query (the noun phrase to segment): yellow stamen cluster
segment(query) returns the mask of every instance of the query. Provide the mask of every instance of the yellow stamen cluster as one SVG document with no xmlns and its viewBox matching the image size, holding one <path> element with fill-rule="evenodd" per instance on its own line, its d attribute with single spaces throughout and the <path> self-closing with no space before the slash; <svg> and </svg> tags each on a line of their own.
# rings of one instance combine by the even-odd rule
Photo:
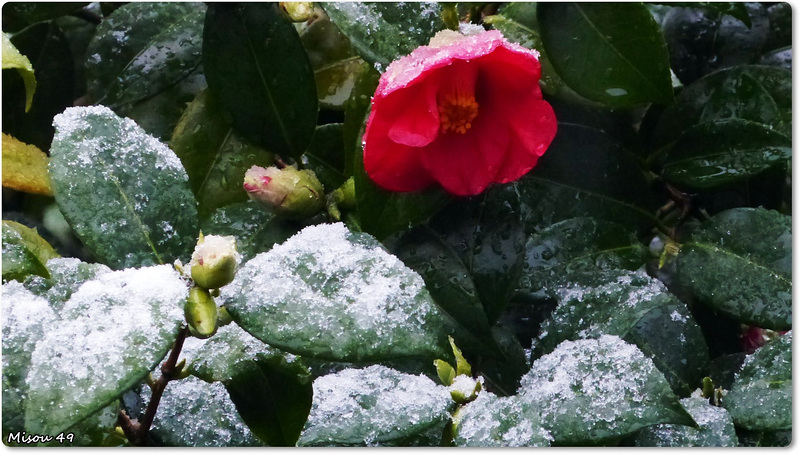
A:
<svg viewBox="0 0 800 455">
<path fill-rule="evenodd" d="M 448 95 L 440 99 L 438 106 L 440 125 L 440 132 L 445 133 L 454 132 L 463 134 L 472 127 L 472 122 L 478 114 L 478 110 L 479 106 L 475 99 L 474 95 L 470 94 L 457 93 Z"/>
</svg>

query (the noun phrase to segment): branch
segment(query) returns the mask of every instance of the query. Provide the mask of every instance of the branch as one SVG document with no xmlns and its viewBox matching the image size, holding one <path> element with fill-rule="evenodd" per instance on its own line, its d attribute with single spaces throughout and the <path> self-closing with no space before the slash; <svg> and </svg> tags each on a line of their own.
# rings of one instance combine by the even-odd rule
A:
<svg viewBox="0 0 800 455">
<path fill-rule="evenodd" d="M 139 446 L 146 445 L 149 437 L 149 432 L 151 427 L 161 399 L 164 391 L 167 385 L 171 380 L 176 379 L 181 372 L 181 368 L 177 367 L 179 357 L 185 340 L 188 334 L 188 327 L 184 326 L 180 331 L 174 344 L 168 360 L 161 367 L 161 375 L 152 387 L 152 391 L 151 398 L 144 415 L 140 421 L 132 420 L 125 412 L 121 410 L 118 415 L 118 420 L 119 424 L 129 441 L 134 445 Z"/>
</svg>

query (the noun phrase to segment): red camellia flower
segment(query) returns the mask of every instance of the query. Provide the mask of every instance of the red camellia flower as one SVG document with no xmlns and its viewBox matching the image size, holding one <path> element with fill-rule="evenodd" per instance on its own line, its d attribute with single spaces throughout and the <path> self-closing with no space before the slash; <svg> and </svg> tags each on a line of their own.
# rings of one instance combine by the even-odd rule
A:
<svg viewBox="0 0 800 455">
<path fill-rule="evenodd" d="M 452 32 L 440 39 L 438 34 L 429 46 L 422 46 L 407 56 L 393 62 L 382 76 L 372 102 L 372 108 L 364 136 L 364 164 L 367 174 L 381 187 L 394 191 L 417 191 L 438 183 L 452 194 L 464 196 L 480 194 L 490 183 L 504 183 L 518 179 L 533 168 L 556 134 L 556 119 L 551 106 L 544 101 L 538 84 L 541 72 L 537 52 L 507 41 L 499 31 L 488 31 L 472 36 L 462 36 Z"/>
</svg>

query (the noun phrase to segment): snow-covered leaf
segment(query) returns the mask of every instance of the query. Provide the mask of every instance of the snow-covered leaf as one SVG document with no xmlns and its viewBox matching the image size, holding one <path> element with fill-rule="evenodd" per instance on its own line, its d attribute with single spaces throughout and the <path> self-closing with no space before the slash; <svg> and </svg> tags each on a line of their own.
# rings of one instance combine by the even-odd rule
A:
<svg viewBox="0 0 800 455">
<path fill-rule="evenodd" d="M 457 421 L 454 438 L 455 445 L 461 447 L 537 447 L 550 446 L 553 439 L 549 432 L 543 428 L 540 419 L 534 414 L 523 413 L 522 404 L 516 396 L 504 397 L 499 397 L 489 392 L 481 392 L 475 400 L 469 403 L 457 412 L 454 418 Z"/>
<path fill-rule="evenodd" d="M 121 118 L 104 106 L 69 108 L 54 118 L 56 132 L 51 151 L 50 174 L 56 201 L 64 216 L 81 240 L 104 263 L 115 269 L 170 262 L 191 254 L 197 234 L 197 216 L 196 203 L 188 185 L 188 178 L 177 156 L 166 146 L 147 134 L 131 120 Z"/>
<path fill-rule="evenodd" d="M 12 279 L 21 280 L 30 275 L 37 275 L 49 278 L 49 272 L 46 266 L 48 260 L 59 256 L 49 243 L 40 236 L 36 230 L 16 222 L 3 220 L 2 225 L 2 276 L 4 280 Z"/>
<path fill-rule="evenodd" d="M 449 418 L 449 410 L 454 404 L 447 389 L 422 375 L 416 376 L 404 373 L 379 365 L 375 365 L 362 369 L 348 369 L 318 378 L 314 382 L 314 397 L 310 416 L 297 445 L 306 446 L 331 445 L 378 445 L 397 444 L 404 445 L 413 438 L 422 445 L 438 445 L 444 426 Z"/>
<path fill-rule="evenodd" d="M 25 428 L 30 433 L 58 434 L 111 402 L 145 376 L 168 351 L 184 318 L 182 307 L 188 291 L 185 284 L 171 266 L 163 265 L 107 273 L 83 284 L 64 305 L 59 315 L 61 320 L 49 326 L 33 351 L 26 380 L 29 387 L 25 418 Z"/>
<path fill-rule="evenodd" d="M 666 424 L 660 424 L 644 428 L 637 433 L 633 441 L 636 446 L 647 447 L 735 447 L 739 444 L 734 426 L 730 416 L 724 408 L 711 405 L 708 400 L 700 397 L 689 397 L 681 400 L 681 403 L 700 427 L 698 429 L 682 425 Z"/>
<path fill-rule="evenodd" d="M 282 244 L 265 253 L 259 254 L 240 269 L 235 280 L 222 289 L 222 299 L 234 320 L 252 335 L 273 346 L 300 355 L 340 361 L 360 361 L 409 357 L 444 357 L 449 351 L 447 344 L 447 322 L 434 304 L 420 276 L 406 267 L 399 259 L 387 253 L 372 236 L 349 232 L 341 223 L 310 226 Z"/>
<path fill-rule="evenodd" d="M 54 258 L 48 261 L 46 265 L 50 273 L 50 278 L 31 275 L 24 282 L 24 287 L 37 295 L 46 299 L 53 311 L 60 312 L 64 305 L 75 291 L 85 282 L 112 271 L 106 265 L 95 263 L 86 263 L 74 258 Z"/>
</svg>

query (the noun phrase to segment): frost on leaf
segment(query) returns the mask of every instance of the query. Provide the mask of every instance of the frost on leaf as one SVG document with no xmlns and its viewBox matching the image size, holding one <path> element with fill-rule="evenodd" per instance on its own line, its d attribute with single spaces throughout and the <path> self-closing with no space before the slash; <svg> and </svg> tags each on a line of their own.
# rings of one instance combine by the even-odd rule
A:
<svg viewBox="0 0 800 455">
<path fill-rule="evenodd" d="M 373 237 L 349 232 L 341 223 L 307 227 L 284 243 L 258 255 L 242 267 L 232 283 L 221 290 L 223 300 L 235 321 L 254 336 L 271 345 L 296 354 L 330 360 L 357 361 L 410 357 L 440 357 L 446 355 L 446 321 L 433 302 L 420 276 L 384 250 Z"/>
<path fill-rule="evenodd" d="M 637 446 L 646 447 L 734 447 L 738 446 L 738 440 L 732 420 L 724 408 L 711 405 L 706 398 L 694 397 L 682 399 L 681 403 L 699 426 L 697 429 L 689 426 L 669 424 L 660 424 L 644 428 L 637 433 L 633 443 Z"/>
<path fill-rule="evenodd" d="M 694 424 L 671 390 L 663 375 L 639 349 L 615 336 L 604 335 L 595 340 L 564 341 L 551 353 L 536 360 L 527 374 L 522 378 L 518 396 L 527 407 L 526 412 L 540 415 L 544 427 L 550 431 L 556 445 L 576 445 L 595 444 L 624 436 L 646 426 L 661 423 Z"/>
<path fill-rule="evenodd" d="M 29 394 L 26 405 L 25 426 L 30 433 L 57 434 L 110 402 L 145 376 L 168 351 L 184 318 L 182 307 L 187 295 L 187 287 L 171 266 L 163 265 L 107 273 L 83 284 L 68 300 L 59 314 L 61 320 L 46 331 L 33 352 L 27 379 Z"/>
<path fill-rule="evenodd" d="M 75 258 L 54 258 L 47 262 L 47 267 L 51 275 L 49 279 L 38 276 L 29 276 L 24 282 L 24 286 L 35 294 L 45 298 L 49 303 L 52 309 L 57 312 L 61 311 L 64 304 L 83 283 L 111 271 L 112 270 L 103 264 L 85 263 Z"/>
<path fill-rule="evenodd" d="M 219 447 L 260 446 L 264 445 L 250 430 L 240 417 L 224 386 L 219 382 L 208 383 L 191 376 L 183 380 L 171 382 L 164 392 L 152 427 L 153 437 L 158 439 L 163 444 L 168 446 Z M 150 393 L 148 388 L 144 386 L 142 394 L 145 402 L 150 402 Z"/>
<path fill-rule="evenodd" d="M 70 107 L 54 118 L 55 134 L 52 145 L 49 171 L 56 200 L 63 215 L 86 246 L 104 263 L 115 269 L 172 262 L 191 253 L 197 233 L 197 216 L 196 203 L 188 185 L 188 177 L 178 157 L 165 145 L 146 133 L 132 120 L 119 117 L 104 106 Z"/>
<path fill-rule="evenodd" d="M 521 401 L 515 396 L 507 397 L 499 397 L 489 392 L 481 392 L 477 398 L 459 410 L 454 418 L 457 422 L 454 439 L 456 446 L 465 447 L 542 447 L 549 446 L 553 439 L 550 433 L 543 428 L 536 413 L 524 414 Z"/>
<path fill-rule="evenodd" d="M 723 403 L 737 426 L 750 430 L 790 430 L 792 426 L 792 330 L 768 343 L 746 357 L 741 369 L 736 375 L 730 391 L 724 398 Z"/>
<path fill-rule="evenodd" d="M 346 369 L 337 373 L 317 378 L 313 383 L 314 397 L 309 417 L 298 444 L 302 446 L 337 445 L 383 445 L 397 443 L 405 445 L 412 439 L 422 445 L 438 445 L 445 424 L 449 417 L 449 410 L 454 404 L 447 389 L 422 375 L 416 376 L 402 373 L 379 364 L 362 369 Z"/>
</svg>

